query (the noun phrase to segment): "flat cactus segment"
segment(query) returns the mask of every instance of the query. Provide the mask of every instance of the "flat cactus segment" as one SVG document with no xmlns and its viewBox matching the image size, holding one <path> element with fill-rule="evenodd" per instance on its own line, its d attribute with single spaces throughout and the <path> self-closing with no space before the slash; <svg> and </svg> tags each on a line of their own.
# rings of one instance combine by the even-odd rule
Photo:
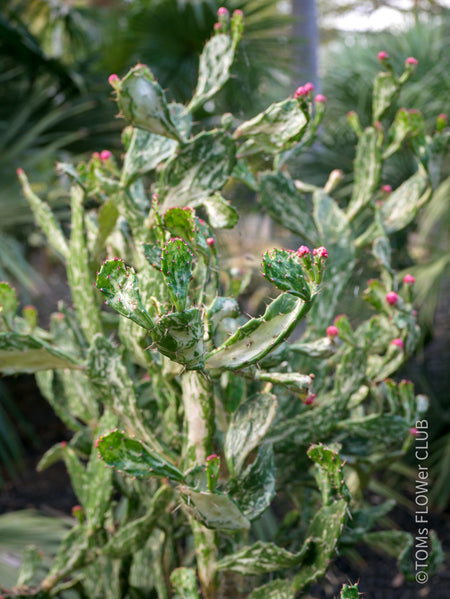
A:
<svg viewBox="0 0 450 599">
<path fill-rule="evenodd" d="M 121 179 L 121 183 L 126 186 L 140 176 L 156 168 L 160 163 L 165 161 L 174 155 L 178 147 L 178 142 L 173 139 L 162 135 L 158 135 L 137 127 L 133 129 L 126 154 L 125 155 Z M 182 104 L 171 103 L 168 106 L 172 121 L 181 135 L 185 138 L 189 137 L 192 124 L 192 117 Z"/>
<path fill-rule="evenodd" d="M 380 121 L 387 110 L 393 102 L 399 90 L 399 86 L 393 73 L 389 72 L 380 72 L 375 79 L 374 83 L 372 101 L 372 114 L 373 122 Z"/>
<path fill-rule="evenodd" d="M 342 532 L 347 515 L 348 508 L 348 504 L 345 500 L 341 499 L 323 507 L 316 513 L 312 521 L 306 534 L 308 541 L 310 538 L 310 543 L 307 554 L 314 556 L 312 563 L 306 557 L 292 583 L 292 587 L 297 593 L 302 589 L 322 576 L 325 572 L 331 559 L 335 557 L 337 544 Z"/>
<path fill-rule="evenodd" d="M 83 208 L 84 192 L 80 186 L 74 184 L 71 189 L 71 231 L 69 251 L 67 258 L 67 275 L 71 291 L 72 298 L 85 338 L 90 339 L 102 330 L 97 300 L 92 284 L 92 277 L 86 240 Z"/>
<path fill-rule="evenodd" d="M 239 154 L 244 155 L 262 151 L 275 154 L 283 150 L 287 150 L 300 140 L 305 132 L 308 121 L 308 117 L 301 108 L 298 101 L 294 99 L 288 99 L 281 102 L 275 103 L 270 106 L 264 111 L 250 120 L 243 123 L 235 130 L 234 139 L 249 138 L 244 147 L 240 150 Z"/>
<path fill-rule="evenodd" d="M 305 302 L 309 302 L 311 298 L 311 291 L 309 282 L 304 273 L 304 269 L 299 258 L 295 252 L 275 249 L 271 252 L 266 252 L 263 257 L 262 267 L 263 275 L 279 289 L 300 298 Z"/>
<path fill-rule="evenodd" d="M 255 374 L 255 380 L 265 381 L 277 384 L 283 385 L 295 392 L 304 395 L 310 392 L 313 382 L 311 376 L 298 373 L 261 372 L 256 371 Z"/>
<path fill-rule="evenodd" d="M 132 320 L 142 327 L 148 330 L 152 329 L 154 325 L 151 318 L 143 306 L 137 284 L 137 280 L 135 272 L 132 267 L 126 267 L 123 261 L 119 259 L 107 260 L 102 266 L 96 280 L 97 289 L 101 292 L 105 299 L 107 304 L 120 314 Z"/>
<path fill-rule="evenodd" d="M 200 57 L 198 82 L 194 95 L 188 106 L 188 110 L 192 112 L 199 108 L 219 91 L 228 80 L 230 76 L 230 69 L 234 59 L 236 45 L 230 36 L 223 34 L 219 34 L 211 38 L 206 44 Z"/>
<path fill-rule="evenodd" d="M 172 119 L 164 92 L 147 66 L 139 64 L 130 70 L 124 78 L 117 84 L 117 101 L 122 115 L 130 124 L 155 134 L 181 141 L 181 136 Z"/>
<path fill-rule="evenodd" d="M 173 496 L 173 491 L 170 486 L 163 485 L 158 490 L 153 497 L 149 507 L 145 515 L 130 522 L 121 527 L 108 541 L 106 545 L 101 549 L 102 554 L 112 558 L 117 558 L 134 553 L 142 549 L 149 537 L 161 518 Z"/>
<path fill-rule="evenodd" d="M 269 429 L 275 417 L 277 406 L 277 401 L 275 396 L 270 393 L 262 393 L 253 398 L 243 403 L 233 415 L 226 436 L 224 448 L 226 458 L 229 469 L 233 475 L 237 475 L 240 471 L 248 454 L 259 445 Z"/>
<path fill-rule="evenodd" d="M 166 477 L 175 482 L 180 483 L 184 481 L 183 474 L 174 465 L 170 463 L 157 453 L 146 448 L 140 441 L 125 437 L 121 431 L 113 431 L 98 438 L 97 443 L 97 447 L 100 455 L 107 465 L 132 476 L 148 478 L 154 476 L 164 478 Z"/>
<path fill-rule="evenodd" d="M 356 585 L 350 585 L 344 584 L 340 592 L 341 594 L 341 599 L 358 599 L 360 598 L 360 594 L 358 590 L 358 586 Z"/>
<path fill-rule="evenodd" d="M 228 555 L 218 562 L 218 570 L 230 570 L 247 575 L 257 575 L 294 567 L 301 563 L 308 548 L 307 543 L 303 546 L 301 551 L 297 553 L 292 553 L 270 542 L 258 541 L 252 545 L 244 547 L 236 553 Z"/>
<path fill-rule="evenodd" d="M 239 219 L 239 215 L 232 205 L 224 198 L 217 192 L 209 197 L 202 203 L 208 215 L 209 222 L 213 228 L 233 228 L 237 223 Z"/>
<path fill-rule="evenodd" d="M 14 374 L 20 372 L 24 372 L 31 373 L 46 370 L 63 368 L 80 369 L 84 368 L 78 357 L 69 353 L 42 340 L 37 337 L 12 331 L 0 333 L 0 372 L 7 374 Z"/>
<path fill-rule="evenodd" d="M 360 456 L 368 457 L 382 451 L 386 454 L 397 446 L 400 439 L 405 439 L 408 437 L 410 428 L 412 424 L 402 417 L 398 415 L 390 414 L 372 414 L 358 420 L 358 419 L 341 420 L 337 425 L 337 428 L 345 432 L 348 443 L 357 438 Z M 383 431 L 383 435 L 380 438 L 379 430 Z"/>
<path fill-rule="evenodd" d="M 241 512 L 235 503 L 231 500 L 229 496 L 215 493 L 203 492 L 198 492 L 186 486 L 180 486 L 180 495 L 183 501 L 186 511 L 195 519 L 208 528 L 229 531 L 248 530 L 250 527 L 250 523 Z"/>
<path fill-rule="evenodd" d="M 295 595 L 290 581 L 281 579 L 276 579 L 257 588 L 249 595 L 248 599 L 295 599 Z"/>
<path fill-rule="evenodd" d="M 142 247 L 145 257 L 151 266 L 156 269 L 160 271 L 162 270 L 162 250 L 157 244 L 143 243 Z"/>
<path fill-rule="evenodd" d="M 200 599 L 197 587 L 197 581 L 196 572 L 194 569 L 185 567 L 179 567 L 172 571 L 170 577 L 170 581 L 175 592 L 178 596 L 184 599 Z"/>
<path fill-rule="evenodd" d="M 282 172 L 263 173 L 259 178 L 259 184 L 261 204 L 275 221 L 314 245 L 316 245 L 318 238 L 316 226 L 309 212 L 308 206 L 305 200 L 305 196 L 296 189 L 294 182 L 288 175 Z"/>
<path fill-rule="evenodd" d="M 307 452 L 308 457 L 316 463 L 315 475 L 318 486 L 322 493 L 322 501 L 324 505 L 328 505 L 337 499 L 343 499 L 347 501 L 351 499 L 350 493 L 344 481 L 343 472 L 343 466 L 338 453 L 335 449 L 321 445 L 312 445 Z"/>
<path fill-rule="evenodd" d="M 379 147 L 378 132 L 375 128 L 369 127 L 361 135 L 358 143 L 356 155 L 354 162 L 354 179 L 355 179 L 352 196 L 348 206 L 348 217 L 351 221 L 364 207 L 368 205 L 380 186 L 381 170 L 382 163 L 381 158 L 381 151 Z"/>
<path fill-rule="evenodd" d="M 159 194 L 163 202 L 161 210 L 164 214 L 169 208 L 188 206 L 195 206 L 200 204 L 216 191 L 222 189 L 232 172 L 235 161 L 235 145 L 226 132 L 219 131 L 201 133 L 181 147 L 177 155 L 168 161 L 162 175 Z"/>
<path fill-rule="evenodd" d="M 21 184 L 23 192 L 30 206 L 38 225 L 45 235 L 50 246 L 62 257 L 67 258 L 69 251 L 68 245 L 66 239 L 62 230 L 53 213 L 47 203 L 42 201 L 32 190 L 28 180 L 23 170 L 18 170 L 18 177 Z"/>
<path fill-rule="evenodd" d="M 162 251 L 161 267 L 173 301 L 176 307 L 177 311 L 182 312 L 186 307 L 189 283 L 193 267 L 193 254 L 188 247 L 185 241 L 181 238 L 172 238 L 166 244 Z"/>
<path fill-rule="evenodd" d="M 397 113 L 394 120 L 388 132 L 388 144 L 383 153 L 383 160 L 385 160 L 401 148 L 403 143 L 407 136 L 411 133 L 413 129 L 411 121 L 411 114 L 404 108 L 400 108 Z"/>
<path fill-rule="evenodd" d="M 202 369 L 204 366 L 204 344 L 203 340 L 204 332 L 204 328 L 201 311 L 195 307 L 190 309 L 179 313 L 170 313 L 162 316 L 151 332 L 152 339 L 157 349 L 164 355 L 168 357 L 175 362 L 185 365 L 187 369 Z"/>
<path fill-rule="evenodd" d="M 17 296 L 15 288 L 11 287 L 7 282 L 0 282 L 0 327 L 2 319 L 9 329 L 13 328 L 13 322 L 17 312 L 18 306 Z"/>
<path fill-rule="evenodd" d="M 86 468 L 86 498 L 84 506 L 86 518 L 88 522 L 90 530 L 95 530 L 101 527 L 105 518 L 105 514 L 110 504 L 110 499 L 113 492 L 113 473 L 111 469 L 105 468 L 103 463 L 98 458 L 98 453 L 94 443 L 92 446 L 90 456 Z M 118 418 L 111 410 L 106 409 L 100 419 L 96 431 L 96 435 L 102 435 L 108 430 L 117 425 Z"/>
<path fill-rule="evenodd" d="M 188 207 L 173 207 L 166 211 L 164 215 L 164 223 L 165 225 L 172 235 L 183 238 L 190 242 L 195 241 L 196 225 L 195 209 Z"/>
<path fill-rule="evenodd" d="M 423 168 L 421 166 L 417 172 L 404 182 L 395 190 L 390 194 L 389 198 L 384 201 L 381 210 L 381 218 L 383 226 L 387 234 L 394 233 L 406 227 L 415 217 L 421 205 L 426 202 L 431 195 L 428 191 L 428 178 Z"/>
<path fill-rule="evenodd" d="M 275 488 L 276 483 L 275 476 L 274 453 L 271 443 L 266 443 L 259 448 L 256 459 L 240 474 L 238 478 L 232 481 L 230 485 L 230 492 L 235 499 L 242 513 L 251 521 L 259 517 L 269 506 L 275 496 L 276 491 Z"/>
<path fill-rule="evenodd" d="M 293 331 L 296 326 L 308 313 L 314 301 L 306 302 L 289 294 L 285 293 L 279 296 L 269 304 L 263 316 L 259 318 L 255 318 L 250 320 L 240 328 L 220 346 L 206 356 L 206 368 L 212 369 L 217 368 L 224 368 L 235 369 L 255 363 L 275 348 Z"/>
</svg>

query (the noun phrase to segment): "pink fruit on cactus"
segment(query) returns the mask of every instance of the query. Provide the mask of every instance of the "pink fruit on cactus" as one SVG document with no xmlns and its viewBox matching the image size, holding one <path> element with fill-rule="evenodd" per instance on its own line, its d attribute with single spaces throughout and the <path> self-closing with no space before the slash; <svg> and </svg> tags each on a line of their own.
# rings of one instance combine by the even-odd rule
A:
<svg viewBox="0 0 450 599">
<path fill-rule="evenodd" d="M 304 245 L 301 245 L 296 252 L 297 256 L 301 257 L 305 255 L 305 254 L 309 254 L 311 253 L 308 247 Z"/>
<path fill-rule="evenodd" d="M 313 251 L 313 255 L 322 258 L 328 258 L 328 253 L 325 247 L 323 246 L 318 247 L 320 248 L 315 248 Z"/>
<path fill-rule="evenodd" d="M 303 85 L 305 86 L 303 86 L 307 93 L 308 93 L 314 90 L 314 85 L 310 82 L 308 82 Z"/>
<path fill-rule="evenodd" d="M 401 338 L 396 338 L 391 341 L 391 345 L 393 345 L 399 348 L 399 349 L 403 349 L 404 348 L 404 344 Z"/>
<path fill-rule="evenodd" d="M 413 284 L 417 281 L 416 280 L 414 276 L 410 274 L 406 274 L 403 279 L 403 282 L 406 284 L 412 285 Z"/>
<path fill-rule="evenodd" d="M 390 305 L 394 305 L 398 302 L 399 298 L 399 296 L 393 291 L 386 293 L 386 300 Z"/>
<path fill-rule="evenodd" d="M 218 16 L 225 16 L 229 14 L 229 11 L 224 7 L 220 7 L 217 12 Z"/>
<path fill-rule="evenodd" d="M 382 192 L 386 193 L 390 193 L 392 192 L 392 188 L 391 185 L 383 185 L 381 188 Z"/>
<path fill-rule="evenodd" d="M 103 161 L 105 161 L 111 158 L 112 157 L 112 153 L 108 150 L 103 150 L 100 154 L 100 159 Z"/>
<path fill-rule="evenodd" d="M 112 74 L 108 77 L 108 81 L 109 83 L 112 87 L 116 87 L 116 85 L 120 80 L 120 79 L 117 74 Z"/>
<path fill-rule="evenodd" d="M 332 339 L 338 336 L 338 329 L 335 325 L 331 325 L 327 327 L 326 332 L 327 336 L 331 338 Z"/>
<path fill-rule="evenodd" d="M 380 51 L 378 54 L 378 60 L 381 61 L 386 60 L 389 56 L 389 54 L 385 51 Z"/>
<path fill-rule="evenodd" d="M 416 66 L 418 65 L 418 61 L 416 58 L 412 57 L 407 57 L 405 61 L 405 65 L 409 65 Z"/>
<path fill-rule="evenodd" d="M 328 100 L 327 99 L 324 95 L 320 94 L 317 94 L 315 98 L 315 101 L 318 103 L 324 103 Z"/>
<path fill-rule="evenodd" d="M 206 240 L 206 242 L 209 247 L 213 247 L 215 243 L 215 239 L 212 237 L 208 237 Z"/>
<path fill-rule="evenodd" d="M 311 405 L 316 397 L 316 394 L 312 393 L 308 395 L 304 401 L 305 405 Z"/>
</svg>

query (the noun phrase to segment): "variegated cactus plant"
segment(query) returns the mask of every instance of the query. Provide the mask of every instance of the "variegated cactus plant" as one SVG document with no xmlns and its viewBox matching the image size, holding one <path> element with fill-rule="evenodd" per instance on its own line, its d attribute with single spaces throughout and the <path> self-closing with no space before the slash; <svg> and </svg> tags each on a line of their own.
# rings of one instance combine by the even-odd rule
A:
<svg viewBox="0 0 450 599">
<path fill-rule="evenodd" d="M 70 182 L 71 224 L 68 238 L 46 203 L 36 196 L 22 170 L 18 173 L 24 193 L 49 244 L 65 265 L 74 306 L 60 305 L 47 332 L 36 326 L 36 314 L 29 307 L 20 314 L 15 289 L 0 283 L 0 367 L 3 373 L 34 372 L 41 391 L 73 434 L 71 441 L 53 446 L 40 461 L 40 470 L 63 459 L 78 499 L 74 523 L 44 580 L 37 580 L 39 553 L 27 551 L 15 590 L 1 589 L 4 596 L 64 597 L 67 589 L 86 598 L 294 598 L 322 575 L 337 552 L 361 540 L 393 546 L 406 573 L 411 570 L 407 555 L 412 537 L 400 531 L 370 532 L 374 522 L 391 509 L 391 501 L 375 507 L 364 504 L 362 492 L 372 471 L 398 457 L 413 441 L 414 424 L 426 407 L 409 382 L 388 379 L 414 350 L 419 335 L 409 281 L 400 282 L 392 267 L 389 235 L 407 226 L 432 193 L 433 171 L 442 132 L 427 138 L 419 115 L 401 109 L 391 122 L 383 117 L 413 69 L 411 63 L 399 78 L 389 67 L 377 77 L 374 94 L 374 124 L 362 130 L 354 113 L 349 119 L 358 135 L 352 198 L 346 208 L 338 204 L 332 194 L 339 177 L 334 172 L 323 189 L 291 178 L 288 165 L 312 143 L 325 110 L 325 97 L 315 96 L 309 83 L 247 122 L 238 122 L 228 114 L 215 129 L 197 131 L 192 115 L 226 83 L 242 31 L 242 14 L 221 10 L 215 33 L 201 54 L 197 89 L 188 106 L 170 102 L 147 66 L 137 65 L 125 77 L 110 76 L 121 116 L 130 123 L 123 132 L 124 153 L 119 161 L 107 150 L 76 166 L 59 164 L 60 171 Z M 269 215 L 308 245 L 264 253 L 260 274 L 274 286 L 263 315 L 252 318 L 242 313 L 237 296 L 245 284 L 227 285 L 221 279 L 215 230 L 235 226 L 239 216 L 222 192 L 231 179 L 251 188 Z M 381 273 L 363 293 L 373 313 L 354 323 L 336 312 L 356 265 L 364 257 Z M 408 140 L 417 158 L 417 173 L 392 193 L 380 188 L 383 162 Z M 288 341 L 302 320 L 307 327 L 300 340 Z M 358 597 L 358 587 L 345 585 L 341 597 Z M 278 534 L 266 523 L 279 521 Z"/>
</svg>

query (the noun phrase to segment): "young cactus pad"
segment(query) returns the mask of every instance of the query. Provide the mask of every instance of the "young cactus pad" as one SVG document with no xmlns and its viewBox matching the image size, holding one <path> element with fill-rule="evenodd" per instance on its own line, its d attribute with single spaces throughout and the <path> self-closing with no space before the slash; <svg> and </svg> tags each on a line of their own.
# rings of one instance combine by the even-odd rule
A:
<svg viewBox="0 0 450 599">
<path fill-rule="evenodd" d="M 262 317 L 251 319 L 241 327 L 219 347 L 208 355 L 206 361 L 206 368 L 226 368 L 235 369 L 255 363 L 280 344 L 293 330 L 300 320 L 304 318 L 311 308 L 313 301 L 306 302 L 289 294 L 285 293 L 277 297 L 267 308 Z"/>
<path fill-rule="evenodd" d="M 189 281 L 191 277 L 193 254 L 189 249 L 185 241 L 180 236 L 169 240 L 163 249 L 161 262 L 162 266 L 162 270 L 172 298 L 177 310 L 181 313 L 186 307 Z"/>
<path fill-rule="evenodd" d="M 266 252 L 263 257 L 263 275 L 278 288 L 302 299 L 307 303 L 311 298 L 311 291 L 307 280 L 304 274 L 300 259 L 294 252 L 290 252 L 283 250 L 274 249 L 272 252 Z"/>
<path fill-rule="evenodd" d="M 107 465 L 137 477 L 148 477 L 153 476 L 167 478 L 178 483 L 183 482 L 183 474 L 175 467 L 154 451 L 149 450 L 139 441 L 125 437 L 120 431 L 114 431 L 98 438 L 96 444 L 100 455 Z"/>
<path fill-rule="evenodd" d="M 97 275 L 96 286 L 105 298 L 106 303 L 120 314 L 132 320 L 145 329 L 150 330 L 154 327 L 153 321 L 143 306 L 137 285 L 137 280 L 135 272 L 132 267 L 126 267 L 122 260 L 115 258 L 116 259 L 106 261 Z"/>
</svg>

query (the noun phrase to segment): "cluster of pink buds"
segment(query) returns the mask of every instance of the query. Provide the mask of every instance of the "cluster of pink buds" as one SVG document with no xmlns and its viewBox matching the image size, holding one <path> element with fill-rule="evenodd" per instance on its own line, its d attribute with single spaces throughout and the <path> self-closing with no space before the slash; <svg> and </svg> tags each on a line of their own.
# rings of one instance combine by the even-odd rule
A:
<svg viewBox="0 0 450 599">
<path fill-rule="evenodd" d="M 313 251 L 313 256 L 316 256 L 323 259 L 328 258 L 328 253 L 325 247 L 323 246 L 318 247 L 320 248 L 315 248 Z"/>
<path fill-rule="evenodd" d="M 112 153 L 108 150 L 104 150 L 99 153 L 100 152 L 94 152 L 92 156 L 93 156 L 93 158 L 101 160 L 102 162 L 106 162 L 108 160 L 112 157 Z"/>
<path fill-rule="evenodd" d="M 304 245 L 301 245 L 296 252 L 297 256 L 301 257 L 305 255 L 305 254 L 309 254 L 311 253 L 308 247 Z"/>
<path fill-rule="evenodd" d="M 301 97 L 306 97 L 314 90 L 314 86 L 312 83 L 308 82 L 304 84 L 304 85 L 297 88 L 294 94 L 294 98 L 297 99 Z"/>
</svg>

